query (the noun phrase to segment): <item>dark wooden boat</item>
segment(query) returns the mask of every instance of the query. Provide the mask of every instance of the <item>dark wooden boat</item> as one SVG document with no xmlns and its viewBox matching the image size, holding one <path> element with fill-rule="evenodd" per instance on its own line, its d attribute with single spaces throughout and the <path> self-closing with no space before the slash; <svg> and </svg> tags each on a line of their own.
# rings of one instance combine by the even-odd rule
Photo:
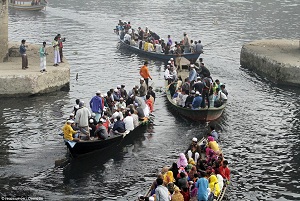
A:
<svg viewBox="0 0 300 201">
<path fill-rule="evenodd" d="M 47 6 L 47 1 L 43 0 L 36 1 L 34 0 L 9 0 L 9 7 L 10 7 L 17 10 L 22 10 L 35 11 L 39 11 L 43 9 Z"/>
<path fill-rule="evenodd" d="M 135 46 L 132 46 L 127 44 L 122 40 L 119 39 L 120 43 L 120 48 L 121 48 L 132 51 L 132 52 L 149 57 L 150 58 L 156 59 L 164 61 L 167 61 L 173 58 L 175 59 L 179 57 L 183 57 L 192 62 L 196 62 L 200 55 L 200 53 L 189 53 L 183 54 L 179 56 L 180 55 L 170 54 L 161 54 L 154 52 L 150 52 L 142 50 Z"/>
<path fill-rule="evenodd" d="M 118 146 L 123 140 L 127 135 L 132 135 L 136 132 L 138 132 L 139 128 L 143 126 L 148 124 L 149 120 L 150 119 L 145 119 L 144 121 L 140 122 L 140 125 L 133 130 L 129 132 L 121 133 L 116 133 L 110 134 L 110 138 L 109 136 L 106 140 L 92 140 L 76 142 L 70 141 L 65 141 L 65 143 L 70 153 L 71 157 L 77 157 L 81 155 L 90 153 L 98 150 L 102 150 L 113 146 Z"/>
</svg>

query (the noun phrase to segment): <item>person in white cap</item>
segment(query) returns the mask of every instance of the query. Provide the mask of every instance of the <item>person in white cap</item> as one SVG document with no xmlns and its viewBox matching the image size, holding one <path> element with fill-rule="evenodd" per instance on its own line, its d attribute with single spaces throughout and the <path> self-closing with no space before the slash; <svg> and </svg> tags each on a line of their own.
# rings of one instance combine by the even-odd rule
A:
<svg viewBox="0 0 300 201">
<path fill-rule="evenodd" d="M 192 110 L 199 110 L 202 103 L 202 99 L 203 100 L 201 96 L 200 95 L 199 91 L 196 91 L 195 96 L 194 100 L 193 98 L 192 106 Z"/>
<path fill-rule="evenodd" d="M 89 103 L 90 105 L 91 111 L 96 114 L 95 118 L 97 122 L 98 122 L 101 116 L 103 109 L 104 104 L 102 99 L 101 96 L 101 92 L 99 91 L 97 91 L 95 96 L 91 99 Z"/>
<path fill-rule="evenodd" d="M 185 153 L 186 154 L 188 155 L 188 159 L 192 158 L 197 163 L 198 160 L 200 155 L 199 153 L 201 153 L 201 147 L 196 143 L 198 143 L 198 139 L 195 137 L 193 137 L 192 140 L 192 142 L 188 148 Z"/>
<path fill-rule="evenodd" d="M 70 119 L 71 120 L 67 120 L 67 121 L 63 127 L 62 130 L 64 134 L 64 138 L 65 140 L 74 141 L 80 141 L 80 139 L 74 136 L 77 132 L 78 131 L 74 131 L 71 125 L 75 122 L 74 121 Z"/>
</svg>

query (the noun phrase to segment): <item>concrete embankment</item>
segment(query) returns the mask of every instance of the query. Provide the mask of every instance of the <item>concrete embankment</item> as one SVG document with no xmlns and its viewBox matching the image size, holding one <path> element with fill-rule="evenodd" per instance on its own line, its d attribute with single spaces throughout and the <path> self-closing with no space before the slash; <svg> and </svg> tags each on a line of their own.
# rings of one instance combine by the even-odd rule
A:
<svg viewBox="0 0 300 201">
<path fill-rule="evenodd" d="M 250 69 L 256 72 L 261 75 L 265 76 L 269 79 L 276 83 L 286 85 L 300 86 L 300 44 L 299 40 L 276 39 L 272 40 L 264 40 L 254 41 L 243 45 L 241 52 L 240 59 L 240 63 L 242 67 Z"/>
<path fill-rule="evenodd" d="M 7 62 L 0 63 L 0 97 L 10 97 L 27 96 L 51 92 L 63 89 L 68 90 L 69 89 L 70 75 L 70 67 L 66 59 L 64 57 L 64 63 L 61 63 L 58 67 L 54 67 L 53 64 L 54 60 L 53 55 L 53 49 L 51 46 L 46 49 L 49 54 L 47 57 L 47 72 L 41 73 L 40 70 L 40 65 L 39 50 L 40 46 L 31 44 L 27 44 L 28 46 L 27 51 L 27 55 L 29 64 L 29 68 L 25 70 L 22 70 L 21 65 L 22 58 L 20 56 L 19 51 L 19 47 L 20 43 L 9 43 L 9 57 Z"/>
</svg>

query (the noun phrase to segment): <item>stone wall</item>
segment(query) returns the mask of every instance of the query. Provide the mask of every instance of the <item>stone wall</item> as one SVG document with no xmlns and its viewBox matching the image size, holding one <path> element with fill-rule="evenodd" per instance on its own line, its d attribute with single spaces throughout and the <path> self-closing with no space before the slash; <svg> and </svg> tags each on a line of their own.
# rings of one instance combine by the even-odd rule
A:
<svg viewBox="0 0 300 201">
<path fill-rule="evenodd" d="M 8 0 L 0 0 L 0 62 L 3 62 L 7 60 L 8 54 Z"/>
<path fill-rule="evenodd" d="M 300 86 L 300 57 L 299 40 L 293 40 L 281 39 L 279 40 L 268 40 L 254 41 L 247 44 L 243 45 L 241 52 L 240 59 L 240 63 L 242 67 L 253 70 L 257 73 L 266 77 L 275 83 L 279 84 L 295 86 Z"/>
</svg>

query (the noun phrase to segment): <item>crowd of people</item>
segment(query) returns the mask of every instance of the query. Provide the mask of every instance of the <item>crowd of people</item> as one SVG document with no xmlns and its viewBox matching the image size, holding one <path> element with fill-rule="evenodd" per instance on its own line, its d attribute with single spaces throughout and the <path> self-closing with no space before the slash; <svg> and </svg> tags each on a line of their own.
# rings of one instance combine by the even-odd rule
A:
<svg viewBox="0 0 300 201">
<path fill-rule="evenodd" d="M 119 85 L 115 88 L 110 89 L 107 93 L 102 93 L 98 90 L 93 98 L 92 97 L 89 103 L 89 109 L 84 102 L 77 99 L 73 110 L 62 129 L 65 140 L 73 141 L 88 140 L 105 140 L 112 134 L 122 133 L 131 131 L 139 125 L 140 121 L 144 121 L 154 111 L 153 106 L 156 96 L 152 86 L 147 85 L 145 80 L 142 76 L 140 79 L 140 86 L 136 85 L 129 91 L 125 90 L 125 85 Z M 144 75 L 145 77 L 150 76 L 149 74 Z M 146 66 L 148 62 L 144 62 Z M 147 72 L 145 69 L 143 73 Z"/>
<path fill-rule="evenodd" d="M 219 196 L 224 186 L 228 184 L 230 180 L 230 170 L 228 166 L 228 162 L 224 157 L 218 144 L 219 136 L 212 124 L 210 130 L 206 139 L 200 142 L 194 137 L 189 147 L 185 153 L 180 153 L 177 162 L 174 162 L 171 167 L 167 166 L 163 167 L 157 178 L 153 183 L 151 187 L 151 192 L 148 197 L 139 196 L 138 200 L 173 201 L 210 201 Z"/>
<path fill-rule="evenodd" d="M 61 34 L 57 34 L 52 42 L 52 46 L 54 49 L 54 64 L 53 66 L 57 67 L 61 63 L 63 63 L 63 41 L 64 43 L 66 39 L 61 37 Z M 40 64 L 40 73 L 47 72 L 46 67 L 46 58 L 48 54 L 47 50 L 46 52 L 46 47 L 47 43 L 44 41 L 42 44 L 42 45 L 39 50 Z M 22 69 L 25 70 L 29 68 L 28 65 L 27 50 L 28 46 L 26 45 L 26 41 L 27 40 L 23 39 L 19 48 L 19 51 L 22 58 Z"/>
<path fill-rule="evenodd" d="M 159 35 L 152 31 L 146 26 L 144 31 L 140 26 L 137 30 L 133 29 L 131 23 L 125 21 L 119 20 L 119 22 L 115 29 L 116 33 L 120 35 L 120 39 L 124 41 L 127 45 L 135 46 L 140 49 L 145 51 L 154 52 L 161 54 L 172 54 L 179 55 L 189 53 L 203 53 L 203 46 L 200 40 L 196 41 L 190 40 L 188 34 L 184 32 L 182 40 L 178 43 L 176 40 L 174 43 L 170 35 L 168 35 L 166 40 L 160 37 Z"/>
<path fill-rule="evenodd" d="M 189 75 L 183 80 L 181 76 L 178 76 L 176 66 L 174 65 L 174 61 L 171 57 L 171 60 L 169 61 L 165 71 L 164 77 L 168 82 L 170 84 L 169 88 L 172 99 L 175 104 L 181 107 L 190 108 L 194 110 L 198 110 L 201 108 L 206 108 L 219 107 L 227 102 L 227 98 L 228 94 L 227 89 L 225 89 L 225 84 L 221 83 L 218 79 L 214 80 L 211 76 L 210 71 L 205 66 L 202 58 L 199 59 L 200 63 L 199 67 L 193 64 L 190 65 Z"/>
</svg>

